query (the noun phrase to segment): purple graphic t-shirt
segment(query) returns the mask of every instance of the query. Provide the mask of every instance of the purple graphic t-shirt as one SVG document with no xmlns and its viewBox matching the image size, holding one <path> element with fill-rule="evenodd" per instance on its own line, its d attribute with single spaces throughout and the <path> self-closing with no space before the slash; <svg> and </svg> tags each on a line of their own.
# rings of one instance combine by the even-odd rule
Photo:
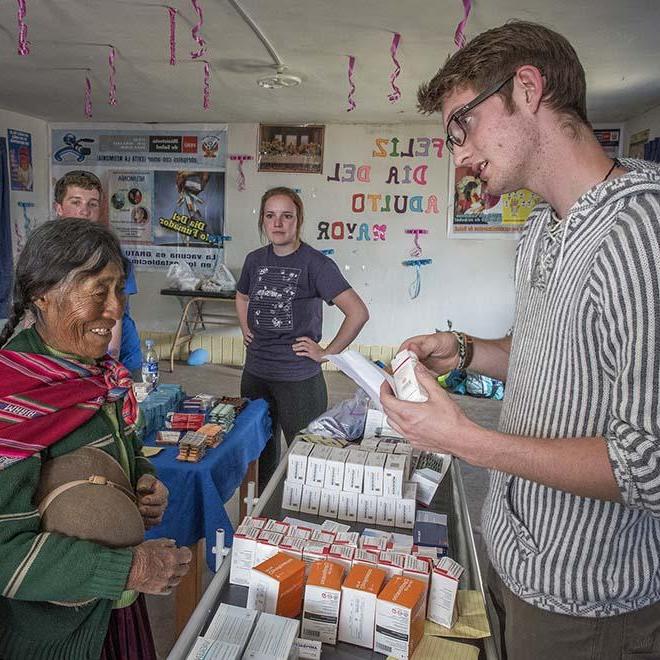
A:
<svg viewBox="0 0 660 660">
<path fill-rule="evenodd" d="M 271 245 L 252 251 L 246 258 L 237 287 L 239 292 L 249 297 L 248 324 L 255 338 L 247 348 L 245 369 L 251 374 L 268 380 L 287 381 L 300 381 L 316 375 L 320 370 L 320 364 L 309 358 L 296 355 L 291 347 L 297 338 L 307 336 L 317 342 L 322 338 L 322 302 L 329 303 L 350 286 L 333 260 L 303 242 L 293 254 L 281 257 L 275 255 Z"/>
</svg>

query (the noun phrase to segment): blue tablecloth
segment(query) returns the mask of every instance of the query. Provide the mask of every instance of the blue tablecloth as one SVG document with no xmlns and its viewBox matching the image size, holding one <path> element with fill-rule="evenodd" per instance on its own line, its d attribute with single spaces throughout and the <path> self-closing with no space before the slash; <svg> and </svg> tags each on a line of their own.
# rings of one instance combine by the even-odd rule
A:
<svg viewBox="0 0 660 660">
<path fill-rule="evenodd" d="M 176 384 L 160 384 L 156 390 L 151 392 L 145 400 L 139 404 L 143 417 L 144 425 L 143 436 L 146 437 L 152 436 L 157 431 L 164 427 L 165 419 L 168 412 L 177 410 L 179 406 L 185 397 L 185 394 L 181 386 Z"/>
<path fill-rule="evenodd" d="M 216 529 L 221 528 L 226 532 L 225 541 L 228 546 L 233 542 L 233 528 L 224 508 L 224 503 L 230 499 L 243 480 L 250 462 L 258 458 L 271 434 L 271 422 L 266 401 L 259 399 L 249 403 L 236 419 L 233 429 L 226 435 L 222 444 L 208 451 L 199 463 L 176 461 L 177 447 L 167 447 L 151 459 L 159 477 L 170 490 L 169 503 L 161 525 L 148 531 L 146 537 L 151 539 L 164 537 L 175 539 L 178 545 L 192 546 L 202 537 L 206 537 L 206 560 L 213 572 L 215 565 L 215 557 L 211 550 L 215 544 Z M 155 445 L 155 433 L 145 438 L 145 445 Z"/>
</svg>

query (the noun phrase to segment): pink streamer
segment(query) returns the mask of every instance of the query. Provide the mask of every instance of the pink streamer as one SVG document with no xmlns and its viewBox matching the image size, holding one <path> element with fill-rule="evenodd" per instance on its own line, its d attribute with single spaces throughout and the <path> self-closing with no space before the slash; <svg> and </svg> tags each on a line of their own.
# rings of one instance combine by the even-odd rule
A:
<svg viewBox="0 0 660 660">
<path fill-rule="evenodd" d="M 199 18 L 198 22 L 192 29 L 192 36 L 199 46 L 198 51 L 191 51 L 191 55 L 192 59 L 197 59 L 203 57 L 206 53 L 206 42 L 199 34 L 204 23 L 202 8 L 198 5 L 198 0 L 191 0 L 193 7 Z"/>
<path fill-rule="evenodd" d="M 472 4 L 472 0 L 463 0 L 464 12 L 464 17 L 457 27 L 455 32 L 454 39 L 455 44 L 459 49 L 463 47 L 466 42 L 466 38 L 464 32 L 471 9 Z"/>
<path fill-rule="evenodd" d="M 350 90 L 348 96 L 348 102 L 350 107 L 345 111 L 349 112 L 356 108 L 356 104 L 353 97 L 356 89 L 353 79 L 353 75 L 356 59 L 354 56 L 349 56 L 348 71 L 348 79 L 350 86 Z"/>
<path fill-rule="evenodd" d="M 109 103 L 112 107 L 117 105 L 116 71 L 115 63 L 116 55 L 116 51 L 114 47 L 110 46 L 109 56 L 108 60 L 109 64 Z"/>
<path fill-rule="evenodd" d="M 405 233 L 408 234 L 413 235 L 414 245 L 410 252 L 410 256 L 414 257 L 418 257 L 422 255 L 423 250 L 419 242 L 419 236 L 424 235 L 430 233 L 425 229 L 405 229 Z"/>
<path fill-rule="evenodd" d="M 176 20 L 177 11 L 176 8 L 168 7 L 169 16 L 170 32 L 169 38 L 170 56 L 170 65 L 174 66 L 176 63 L 176 42 L 175 38 Z"/>
<path fill-rule="evenodd" d="M 204 61 L 204 75 L 203 98 L 203 106 L 204 110 L 209 110 L 210 86 L 210 69 L 208 61 Z"/>
<path fill-rule="evenodd" d="M 388 96 L 388 100 L 393 103 L 398 101 L 401 97 L 401 91 L 395 82 L 401 71 L 401 67 L 396 57 L 400 40 L 400 33 L 394 33 L 390 49 L 390 54 L 395 66 L 394 70 L 390 75 L 390 83 L 393 91 Z"/>
<path fill-rule="evenodd" d="M 21 56 L 26 56 L 30 54 L 30 43 L 27 39 L 27 34 L 28 28 L 25 22 L 26 10 L 26 0 L 17 0 L 18 12 L 17 10 L 18 28 L 18 38 L 17 53 Z"/>
<path fill-rule="evenodd" d="M 85 77 L 84 110 L 85 116 L 88 120 L 92 118 L 92 108 L 91 87 L 91 83 L 90 79 L 87 74 Z"/>
</svg>

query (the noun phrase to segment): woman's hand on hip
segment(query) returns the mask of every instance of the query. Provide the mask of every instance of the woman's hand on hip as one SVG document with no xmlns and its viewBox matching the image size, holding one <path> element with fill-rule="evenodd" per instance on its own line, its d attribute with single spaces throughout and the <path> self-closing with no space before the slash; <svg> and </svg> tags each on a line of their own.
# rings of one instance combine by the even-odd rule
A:
<svg viewBox="0 0 660 660">
<path fill-rule="evenodd" d="M 142 517 L 146 529 L 156 526 L 160 524 L 168 503 L 169 492 L 166 486 L 154 476 L 149 474 L 144 474 L 138 481 L 136 489 L 138 508 Z"/>
<path fill-rule="evenodd" d="M 307 357 L 319 363 L 325 361 L 325 350 L 315 341 L 308 337 L 298 337 L 292 347 L 295 355 Z"/>
<path fill-rule="evenodd" d="M 126 585 L 126 589 L 152 594 L 161 595 L 169 594 L 180 582 L 182 577 L 188 572 L 192 554 L 189 548 L 185 547 L 177 548 L 174 539 L 164 539 L 148 540 L 133 548 L 133 560 Z"/>
</svg>

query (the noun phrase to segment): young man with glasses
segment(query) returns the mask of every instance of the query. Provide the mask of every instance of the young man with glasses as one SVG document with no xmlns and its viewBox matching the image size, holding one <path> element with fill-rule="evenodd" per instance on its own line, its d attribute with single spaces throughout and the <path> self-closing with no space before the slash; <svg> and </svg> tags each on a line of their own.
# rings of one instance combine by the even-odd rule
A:
<svg viewBox="0 0 660 660">
<path fill-rule="evenodd" d="M 587 120 L 585 74 L 573 48 L 565 38 L 541 25 L 513 22 L 481 34 L 450 58 L 433 79 L 419 89 L 419 107 L 424 113 L 441 112 L 447 132 L 446 142 L 457 166 L 469 167 L 494 196 L 526 187 L 546 200 L 534 210 L 524 228 L 515 263 L 516 304 L 513 337 L 485 340 L 454 332 L 413 337 L 404 342 L 432 372 L 442 374 L 459 365 L 507 381 L 499 432 L 487 430 L 469 420 L 422 366 L 417 375 L 431 395 L 425 404 L 397 401 L 385 385 L 380 398 L 391 423 L 420 448 L 450 453 L 468 462 L 491 470 L 490 487 L 481 522 L 490 561 L 489 589 L 499 615 L 506 657 L 513 660 L 568 658 L 660 658 L 660 306 L 660 172 L 653 164 L 628 159 L 612 160 L 599 145 Z"/>
</svg>

